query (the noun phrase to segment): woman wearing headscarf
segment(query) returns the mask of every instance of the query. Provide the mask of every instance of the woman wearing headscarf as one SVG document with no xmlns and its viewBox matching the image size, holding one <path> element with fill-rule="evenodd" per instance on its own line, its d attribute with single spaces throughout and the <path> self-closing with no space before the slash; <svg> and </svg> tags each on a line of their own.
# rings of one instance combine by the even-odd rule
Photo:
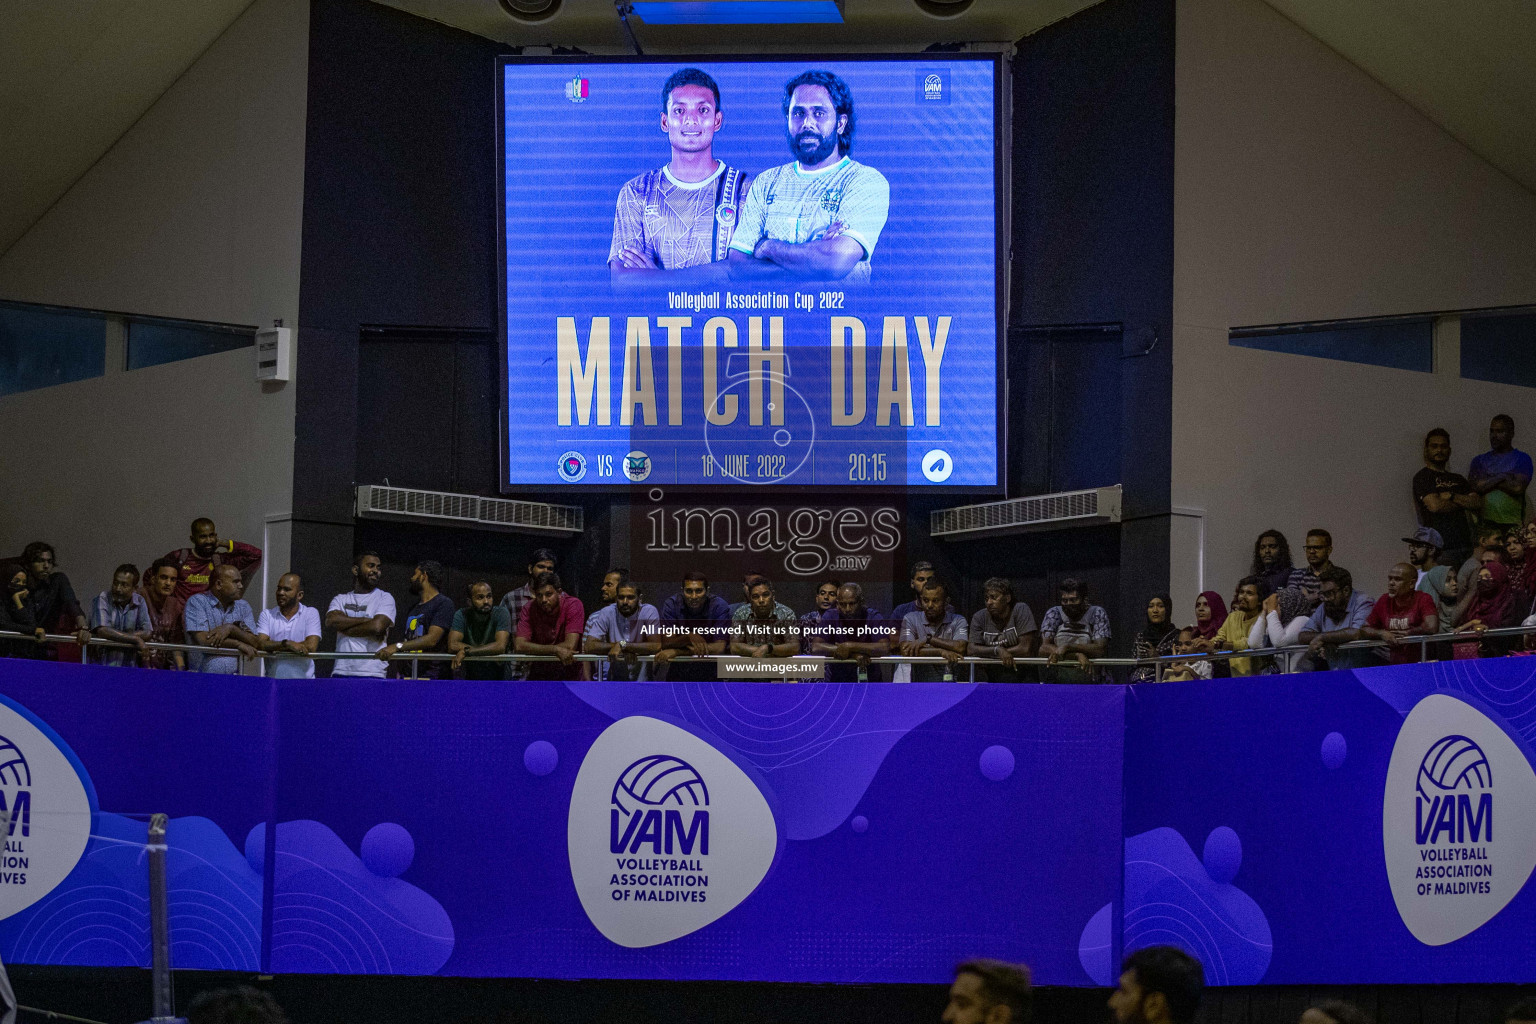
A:
<svg viewBox="0 0 1536 1024">
<path fill-rule="evenodd" d="M 1133 642 L 1133 657 L 1139 659 L 1169 656 L 1175 653 L 1175 647 L 1179 639 L 1180 629 L 1171 622 L 1172 600 L 1166 593 L 1150 597 L 1147 605 L 1145 627 L 1135 635 Z M 1143 665 L 1134 669 L 1130 676 L 1130 682 L 1152 682 L 1157 680 L 1157 668 L 1151 665 Z"/>
<path fill-rule="evenodd" d="M 1207 590 L 1198 595 L 1195 604 L 1195 621 L 1192 627 L 1194 640 L 1212 641 L 1227 618 L 1227 608 L 1224 600 L 1218 592 Z"/>
<path fill-rule="evenodd" d="M 34 613 L 28 601 L 28 576 L 26 568 L 19 564 L 6 564 L 0 567 L 0 583 L 4 583 L 4 589 L 0 596 L 0 631 L 28 634 L 34 634 L 37 625 Z M 31 639 L 0 638 L 0 657 L 32 657 L 37 647 Z"/>
<path fill-rule="evenodd" d="M 1464 594 L 1460 588 L 1456 568 L 1450 565 L 1437 565 L 1425 573 L 1417 588 L 1428 594 L 1435 603 L 1441 633 L 1454 632 L 1476 594 L 1475 589 L 1469 588 Z M 1429 660 L 1450 660 L 1453 656 L 1452 646 L 1447 642 L 1442 641 L 1427 645 L 1425 657 Z"/>
<path fill-rule="evenodd" d="M 1248 644 L 1250 648 L 1298 646 L 1301 633 L 1310 620 L 1309 597 L 1300 587 L 1286 587 L 1264 599 L 1261 613 L 1250 629 Z M 1277 671 L 1284 673 L 1297 672 L 1297 664 L 1304 651 L 1276 656 L 1275 665 Z"/>
<path fill-rule="evenodd" d="M 1517 624 L 1521 617 L 1510 582 L 1507 568 L 1498 561 L 1489 561 L 1479 570 L 1475 580 L 1476 591 L 1472 596 L 1458 630 L 1475 632 L 1481 634 L 1484 630 L 1504 628 Z M 1484 638 L 1479 640 L 1459 641 L 1453 645 L 1455 658 L 1499 657 L 1507 654 L 1511 645 L 1506 638 Z"/>
<path fill-rule="evenodd" d="M 1226 602 L 1218 592 L 1208 590 L 1200 593 L 1195 601 L 1195 621 L 1192 627 L 1192 635 L 1189 647 L 1192 652 L 1213 653 L 1216 648 L 1216 637 L 1228 617 Z M 1214 676 L 1225 677 L 1230 674 L 1226 661 L 1212 661 Z"/>
<path fill-rule="evenodd" d="M 1523 529 L 1510 529 L 1505 538 L 1505 562 L 1509 575 L 1509 583 L 1518 609 L 1522 611 L 1530 605 L 1534 592 L 1529 585 L 1532 570 L 1536 568 L 1536 552 L 1532 552 L 1525 543 L 1525 533 Z"/>
</svg>

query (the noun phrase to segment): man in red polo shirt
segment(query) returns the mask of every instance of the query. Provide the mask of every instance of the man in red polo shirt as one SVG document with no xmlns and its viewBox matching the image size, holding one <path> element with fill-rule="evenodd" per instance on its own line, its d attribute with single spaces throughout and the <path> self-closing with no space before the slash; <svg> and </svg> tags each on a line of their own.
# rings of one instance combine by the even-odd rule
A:
<svg viewBox="0 0 1536 1024">
<path fill-rule="evenodd" d="M 1392 646 L 1382 651 L 1391 665 L 1420 661 L 1421 644 L 1402 642 L 1407 637 L 1433 634 L 1438 631 L 1438 613 L 1431 595 L 1416 589 L 1417 571 L 1409 563 L 1398 563 L 1389 572 L 1386 593 L 1378 599 L 1360 633 L 1362 638 L 1390 641 Z"/>
<path fill-rule="evenodd" d="M 581 665 L 574 660 L 585 626 L 584 608 L 579 600 L 563 591 L 561 578 L 555 572 L 540 572 L 532 580 L 533 600 L 523 607 L 516 628 L 515 651 L 520 654 L 552 655 L 560 660 L 556 662 L 532 662 L 527 678 L 537 680 L 579 679 Z"/>
<path fill-rule="evenodd" d="M 262 549 L 237 541 L 220 541 L 213 520 L 206 518 L 199 518 L 191 524 L 190 538 L 192 546 L 174 551 L 165 556 L 180 567 L 175 597 L 184 603 L 193 595 L 208 590 L 213 568 L 219 565 L 232 565 L 241 573 L 243 582 L 247 586 L 262 558 Z"/>
</svg>

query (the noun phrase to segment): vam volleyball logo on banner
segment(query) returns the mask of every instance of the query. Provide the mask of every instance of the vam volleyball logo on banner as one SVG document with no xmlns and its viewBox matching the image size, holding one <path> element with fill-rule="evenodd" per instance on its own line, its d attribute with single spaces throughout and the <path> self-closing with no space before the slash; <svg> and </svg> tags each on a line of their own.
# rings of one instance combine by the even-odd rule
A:
<svg viewBox="0 0 1536 1024">
<path fill-rule="evenodd" d="M 80 770 L 54 737 L 25 711 L 0 697 L 0 824 L 0 919 L 8 918 L 34 904 L 60 884 L 80 861 L 90 837 L 93 803 Z"/>
<path fill-rule="evenodd" d="M 1520 893 L 1536 865 L 1536 773 L 1520 748 L 1499 725 L 1468 703 L 1446 694 L 1431 694 L 1414 706 L 1399 732 L 1388 767 L 1383 808 L 1383 843 L 1389 881 L 1397 910 L 1410 932 L 1422 943 L 1436 947 L 1461 939 L 1489 922 Z"/>
<path fill-rule="evenodd" d="M 777 851 L 778 829 L 769 803 L 752 779 L 727 756 L 702 739 L 670 723 L 644 716 L 632 716 L 616 722 L 600 735 L 586 754 L 573 787 L 569 814 L 568 849 L 573 881 L 588 919 L 605 937 L 624 947 L 639 948 L 668 942 L 708 926 L 744 901 L 766 877 Z"/>
</svg>

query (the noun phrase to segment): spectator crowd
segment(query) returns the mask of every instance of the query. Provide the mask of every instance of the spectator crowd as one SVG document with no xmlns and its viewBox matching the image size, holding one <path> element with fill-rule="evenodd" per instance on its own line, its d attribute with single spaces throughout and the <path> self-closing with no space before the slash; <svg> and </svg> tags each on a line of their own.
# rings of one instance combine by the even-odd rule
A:
<svg viewBox="0 0 1536 1024">
<path fill-rule="evenodd" d="M 82 606 L 48 542 L 28 543 L 18 562 L 0 567 L 8 586 L 0 610 L 1 655 L 49 658 L 48 634 L 69 633 L 90 648 L 97 663 L 235 674 L 246 660 L 264 656 L 269 675 L 313 678 L 323 629 L 336 634 L 331 676 L 418 675 L 480 679 L 705 680 L 748 676 L 754 662 L 782 664 L 807 654 L 830 660 L 814 669 L 826 680 L 935 681 L 955 677 L 962 658 L 980 659 L 975 678 L 996 682 L 1091 682 L 1108 678 L 1100 665 L 1111 639 L 1110 618 L 1079 579 L 1063 579 L 1055 603 L 1039 620 L 1004 577 L 985 580 L 982 606 L 967 616 L 953 608 L 953 590 L 927 561 L 911 566 L 911 599 L 885 615 L 869 605 L 858 582 L 819 580 L 812 607 L 800 613 L 777 599 L 773 581 L 757 571 L 744 576 L 739 602 L 729 603 L 697 572 L 684 575 L 680 590 L 654 605 L 624 567 L 611 568 L 603 578 L 600 605 L 590 611 L 565 588 L 552 550 L 533 551 L 523 584 L 497 598 L 489 581 L 471 582 L 461 606 L 444 592 L 446 569 L 431 559 L 415 564 L 408 586 L 414 602 L 403 616 L 382 583 L 383 563 L 377 552 L 361 551 L 351 566 L 352 586 L 320 610 L 307 604 L 303 577 L 290 571 L 277 578 L 273 605 L 256 616 L 243 594 L 264 553 L 249 544 L 220 539 L 211 519 L 194 521 L 187 546 L 154 560 L 143 573 L 132 563 L 117 566 L 110 586 Z M 1514 422 L 1502 414 L 1490 423 L 1490 450 L 1472 459 L 1466 477 L 1450 470 L 1451 439 L 1443 428 L 1429 431 L 1411 490 L 1419 525 L 1404 542 L 1405 559 L 1360 580 L 1334 561 L 1333 537 L 1322 527 L 1305 532 L 1299 566 L 1284 532 L 1268 529 L 1255 538 L 1250 569 L 1229 595 L 1210 589 L 1198 595 L 1185 626 L 1170 594 L 1151 595 L 1131 647 L 1138 664 L 1130 681 L 1177 680 L 1527 654 L 1525 638 L 1488 632 L 1536 622 L 1536 522 L 1523 515 L 1533 460 L 1513 446 Z M 894 664 L 878 661 L 893 654 L 928 661 Z M 510 653 L 530 660 L 484 661 Z"/>
</svg>

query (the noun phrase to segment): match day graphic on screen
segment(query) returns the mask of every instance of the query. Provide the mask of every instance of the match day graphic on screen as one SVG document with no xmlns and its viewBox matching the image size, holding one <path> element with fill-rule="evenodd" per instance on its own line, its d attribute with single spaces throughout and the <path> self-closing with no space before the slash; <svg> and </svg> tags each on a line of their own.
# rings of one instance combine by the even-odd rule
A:
<svg viewBox="0 0 1536 1024">
<path fill-rule="evenodd" d="M 505 220 L 507 486 L 747 485 L 988 488 L 998 485 L 999 319 L 997 68 L 995 57 L 944 55 L 940 58 L 660 62 L 510 60 L 502 66 Z"/>
</svg>

